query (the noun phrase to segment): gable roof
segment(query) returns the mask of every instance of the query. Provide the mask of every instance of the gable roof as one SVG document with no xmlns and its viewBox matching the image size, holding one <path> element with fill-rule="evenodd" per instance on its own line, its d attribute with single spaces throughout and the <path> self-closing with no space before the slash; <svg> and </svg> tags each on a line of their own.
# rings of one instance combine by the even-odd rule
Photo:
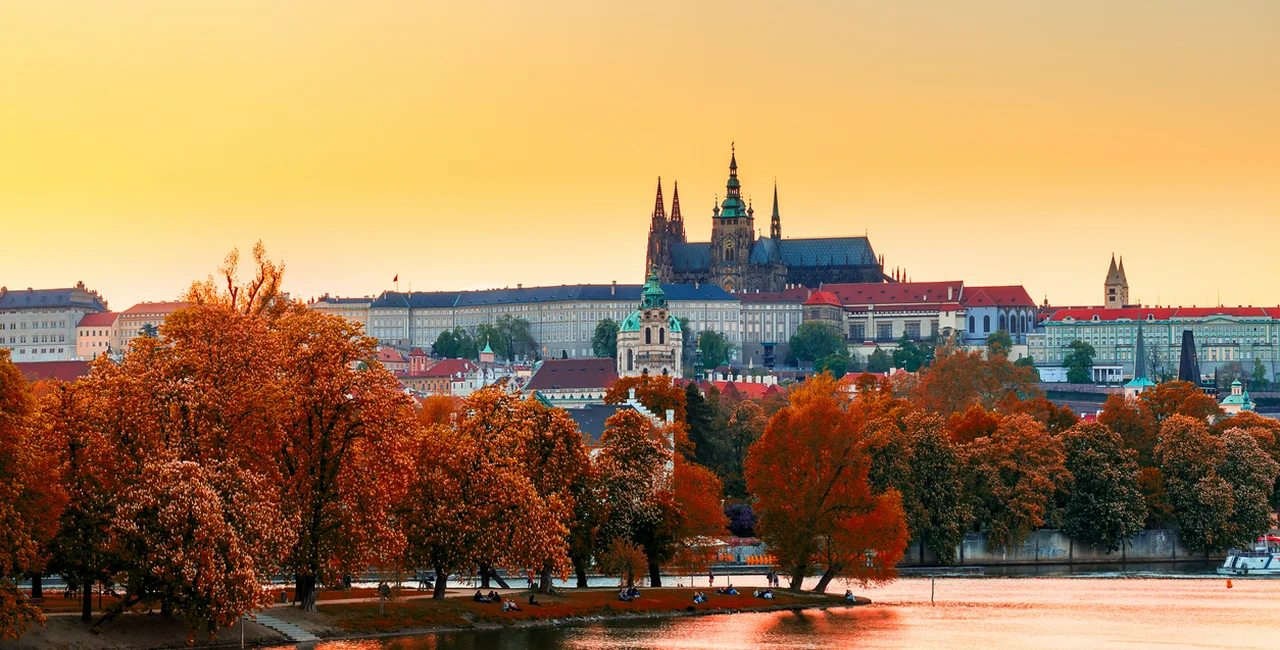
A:
<svg viewBox="0 0 1280 650">
<path fill-rule="evenodd" d="M 710 242 L 673 242 L 671 246 L 671 257 L 673 269 L 679 272 L 710 270 Z"/>
<path fill-rule="evenodd" d="M 468 359 L 443 359 L 422 371 L 398 373 L 399 378 L 442 378 L 446 377 L 455 378 L 463 376 L 479 368 L 476 363 Z"/>
<path fill-rule="evenodd" d="M 584 443 L 589 447 L 601 447 L 601 439 L 606 427 L 607 420 L 620 411 L 627 410 L 635 410 L 633 406 L 626 404 L 589 404 L 582 408 L 566 409 L 566 413 L 573 419 L 584 438 Z"/>
<path fill-rule="evenodd" d="M 375 359 L 382 363 L 407 363 L 407 361 L 401 353 L 392 348 L 381 348 L 376 351 Z"/>
<path fill-rule="evenodd" d="M 77 288 L 44 289 L 10 290 L 0 287 L 0 309 L 18 309 L 68 307 L 78 307 L 94 311 L 106 311 L 107 307 L 96 293 L 85 290 L 81 285 Z"/>
<path fill-rule="evenodd" d="M 897 306 L 926 305 L 933 307 L 941 305 L 958 307 L 963 295 L 963 282 L 958 281 L 890 283 L 824 284 L 822 289 L 835 295 L 843 305 L 893 305 Z"/>
<path fill-rule="evenodd" d="M 108 327 L 115 323 L 115 322 L 120 313 L 107 311 L 109 312 L 94 312 L 86 313 L 81 319 L 76 327 Z"/>
<path fill-rule="evenodd" d="M 807 305 L 830 305 L 838 307 L 842 307 L 840 300 L 833 294 L 827 291 L 817 290 L 802 304 Z"/>
<path fill-rule="evenodd" d="M 963 297 L 961 304 L 966 307 L 996 307 L 1011 306 L 1035 308 L 1036 304 L 1022 285 L 1008 285 L 1006 286 L 969 286 L 964 288 Z"/>
<path fill-rule="evenodd" d="M 167 315 L 184 308 L 190 307 L 192 303 L 184 302 L 159 301 L 157 302 L 145 302 L 139 303 L 121 312 L 121 316 L 131 316 L 154 315 L 163 314 Z"/>
<path fill-rule="evenodd" d="M 791 267 L 823 267 L 865 265 L 876 265 L 877 261 L 869 241 L 868 237 L 845 237 L 841 238 L 786 239 L 778 242 L 782 264 Z"/>
<path fill-rule="evenodd" d="M 607 389 L 618 379 L 614 360 L 609 358 L 581 358 L 579 359 L 546 359 L 536 369 L 525 386 L 525 391 L 559 389 Z"/>
<path fill-rule="evenodd" d="M 46 361 L 44 362 L 20 362 L 14 364 L 25 378 L 32 383 L 45 380 L 56 380 L 68 382 L 72 382 L 81 377 L 85 376 L 89 373 L 90 361 Z"/>
</svg>

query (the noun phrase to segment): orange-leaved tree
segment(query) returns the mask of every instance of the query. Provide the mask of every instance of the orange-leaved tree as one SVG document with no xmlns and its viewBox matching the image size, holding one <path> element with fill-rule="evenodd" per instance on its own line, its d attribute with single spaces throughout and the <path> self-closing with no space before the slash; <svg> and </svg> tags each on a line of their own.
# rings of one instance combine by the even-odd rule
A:
<svg viewBox="0 0 1280 650">
<path fill-rule="evenodd" d="M 648 417 L 634 410 L 621 410 L 606 421 L 606 429 L 601 439 L 603 447 L 597 458 L 596 470 L 600 488 L 606 498 L 607 512 L 603 518 L 597 538 L 597 551 L 602 554 L 613 547 L 614 540 L 623 539 L 642 548 L 649 566 L 651 585 L 660 587 L 660 566 L 673 557 L 680 524 L 679 513 L 672 489 L 673 457 L 664 429 Z"/>
<path fill-rule="evenodd" d="M 803 579 L 816 568 L 824 572 L 818 587 L 823 588 L 839 575 L 868 584 L 895 578 L 897 563 L 905 551 L 908 533 L 899 494 L 892 490 L 876 495 L 868 484 L 869 459 L 865 412 L 852 406 L 837 383 L 826 374 L 813 379 L 791 392 L 789 405 L 774 415 L 761 438 L 750 449 L 747 462 L 747 486 L 756 497 L 757 531 L 792 577 L 791 589 L 799 590 Z"/>
<path fill-rule="evenodd" d="M 406 557 L 413 565 L 430 566 L 436 571 L 435 598 L 443 598 L 448 574 L 474 572 L 485 575 L 495 567 L 516 568 L 551 564 L 553 568 L 568 568 L 565 519 L 570 511 L 558 497 L 543 498 L 523 460 L 532 432 L 525 403 L 499 385 L 474 392 L 464 400 L 459 416 L 452 423 L 430 426 L 419 440 L 416 456 L 418 471 L 397 514 L 408 540 Z"/>
<path fill-rule="evenodd" d="M 591 464 L 582 435 L 576 424 L 564 409 L 548 407 L 535 399 L 530 398 L 520 405 L 521 417 L 528 430 L 520 450 L 524 471 L 529 477 L 538 496 L 550 504 L 554 503 L 563 525 L 569 529 L 570 538 L 588 534 L 587 528 L 593 524 L 589 517 L 581 521 L 572 515 L 579 510 L 577 499 L 591 499 Z M 558 547 L 541 563 L 539 589 L 545 593 L 550 590 L 553 573 L 562 559 L 562 551 Z"/>
<path fill-rule="evenodd" d="M 994 435 L 977 439 L 965 446 L 966 461 L 964 471 L 966 490 L 976 519 L 988 529 L 988 550 L 1016 548 L 1034 531 L 1048 523 L 1058 523 L 1061 518 L 1057 502 L 1070 487 L 1071 474 L 1066 470 L 1062 443 L 1046 431 L 1044 426 L 1027 414 L 1004 417 Z"/>
<path fill-rule="evenodd" d="M 966 352 L 950 345 L 938 346 L 934 361 L 921 374 L 919 381 L 911 391 L 911 401 L 919 407 L 949 417 L 952 413 L 962 412 L 976 404 L 987 410 L 994 410 L 1012 393 L 1020 399 L 1029 399 L 1042 395 L 1037 386 L 1038 379 L 1034 369 L 1015 366 L 1004 356 L 985 357 L 981 351 Z"/>
<path fill-rule="evenodd" d="M 43 544 L 53 536 L 58 516 L 65 502 L 65 493 L 56 481 L 55 457 L 37 428 L 37 405 L 31 389 L 10 357 L 9 349 L 0 349 L 0 639 L 18 639 L 32 623 L 44 623 L 44 615 L 20 593 L 13 578 L 25 574 L 37 574 L 43 571 L 46 559 Z"/>
</svg>

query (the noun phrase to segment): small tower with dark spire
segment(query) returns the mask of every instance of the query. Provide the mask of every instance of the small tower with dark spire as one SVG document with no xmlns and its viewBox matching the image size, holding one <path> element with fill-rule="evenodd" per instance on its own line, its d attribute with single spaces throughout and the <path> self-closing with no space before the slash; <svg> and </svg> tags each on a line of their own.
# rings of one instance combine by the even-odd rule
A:
<svg viewBox="0 0 1280 650">
<path fill-rule="evenodd" d="M 1122 257 L 1118 267 L 1114 253 L 1110 265 L 1104 285 L 1104 307 L 1108 309 L 1124 307 L 1129 301 L 1127 280 L 1124 270 Z"/>
<path fill-rule="evenodd" d="M 777 184 L 775 179 L 773 198 L 773 206 L 770 225 L 770 238 L 776 241 L 782 240 L 782 235 L 778 199 Z"/>
<path fill-rule="evenodd" d="M 646 257 L 646 270 L 656 268 L 665 268 L 665 264 L 669 255 L 669 247 L 668 237 L 669 227 L 666 217 L 660 176 L 658 180 L 654 207 L 651 217 L 651 226 L 648 238 L 648 245 Z"/>
</svg>

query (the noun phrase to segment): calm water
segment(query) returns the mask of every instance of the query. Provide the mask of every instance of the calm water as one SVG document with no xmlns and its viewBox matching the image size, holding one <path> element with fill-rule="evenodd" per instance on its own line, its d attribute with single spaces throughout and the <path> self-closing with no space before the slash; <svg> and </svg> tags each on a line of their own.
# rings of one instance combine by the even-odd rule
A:
<svg viewBox="0 0 1280 650">
<path fill-rule="evenodd" d="M 719 615 L 706 617 L 605 623 L 563 628 L 431 635 L 388 640 L 320 644 L 317 650 L 572 649 L 638 648 L 668 650 L 750 648 L 788 649 L 831 648 L 1196 648 L 1280 648 L 1280 580 L 1235 580 L 1229 590 L 1224 579 L 1200 577 L 1176 578 L 969 578 L 939 579 L 936 583 L 936 603 L 930 604 L 930 579 L 904 579 L 884 588 L 855 591 L 873 598 L 875 605 L 853 609 L 786 613 Z"/>
</svg>

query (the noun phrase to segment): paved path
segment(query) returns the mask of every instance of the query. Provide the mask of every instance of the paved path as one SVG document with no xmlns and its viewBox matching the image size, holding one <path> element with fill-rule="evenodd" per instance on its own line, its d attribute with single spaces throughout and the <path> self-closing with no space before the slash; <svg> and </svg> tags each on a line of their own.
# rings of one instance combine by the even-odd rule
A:
<svg viewBox="0 0 1280 650">
<path fill-rule="evenodd" d="M 286 622 L 263 613 L 257 613 L 255 618 L 256 622 L 283 634 L 290 640 L 296 642 L 310 642 L 319 641 L 318 637 L 310 633 L 298 626 L 292 623 Z"/>
</svg>

